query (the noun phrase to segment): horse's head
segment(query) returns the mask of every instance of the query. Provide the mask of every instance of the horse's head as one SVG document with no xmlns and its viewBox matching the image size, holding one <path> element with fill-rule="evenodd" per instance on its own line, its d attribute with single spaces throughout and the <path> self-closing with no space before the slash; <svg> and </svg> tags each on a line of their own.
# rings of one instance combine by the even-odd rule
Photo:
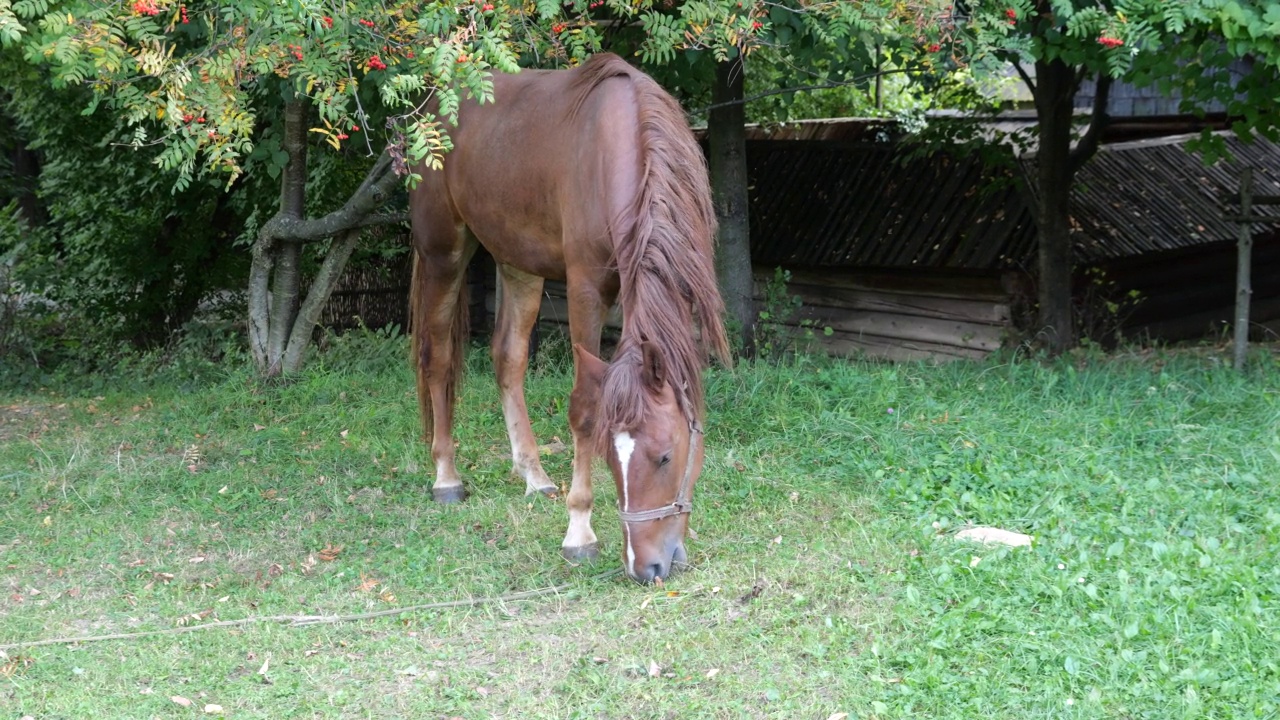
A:
<svg viewBox="0 0 1280 720">
<path fill-rule="evenodd" d="M 591 416 L 588 422 L 615 479 L 623 535 L 622 560 L 627 575 L 640 583 L 667 577 L 675 566 L 687 562 L 684 540 L 687 531 L 693 488 L 702 468 L 704 456 L 700 426 L 690 420 L 665 375 L 660 354 L 652 343 L 644 342 L 638 353 L 615 358 L 615 363 L 630 363 L 633 367 L 612 368 L 580 347 L 575 347 L 577 376 L 574 394 Z M 619 402 L 643 405 L 621 413 L 600 412 L 600 407 Z M 628 420 L 609 421 L 614 415 Z M 627 401 L 609 394 L 629 396 Z M 597 428 L 596 421 L 608 423 Z"/>
</svg>

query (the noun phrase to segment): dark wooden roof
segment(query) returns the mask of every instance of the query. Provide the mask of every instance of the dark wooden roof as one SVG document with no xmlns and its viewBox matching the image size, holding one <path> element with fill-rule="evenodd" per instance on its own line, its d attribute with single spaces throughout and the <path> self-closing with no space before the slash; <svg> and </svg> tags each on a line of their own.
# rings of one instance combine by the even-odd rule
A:
<svg viewBox="0 0 1280 720">
<path fill-rule="evenodd" d="M 919 153 L 915 155 L 891 140 L 896 128 L 886 120 L 837 119 L 768 127 L 749 127 L 747 146 L 753 259 L 758 263 L 799 267 L 858 268 L 905 268 L 972 271 L 1032 267 L 1036 229 L 1025 191 L 1035 192 L 1034 154 L 1022 158 L 1015 169 L 986 167 L 977 157 Z M 1081 170 L 1073 197 L 1073 217 L 1078 261 L 1098 262 L 1233 240 L 1237 229 L 1223 217 L 1231 212 L 1241 166 L 1254 166 L 1257 194 L 1280 194 L 1280 147 L 1261 139 L 1248 144 L 1227 133 L 1222 136 L 1235 160 L 1207 166 L 1184 146 L 1190 135 L 1108 144 Z M 997 119 L 1001 131 L 1027 125 L 1029 118 L 1014 113 Z M 1171 126 L 1144 123 L 1141 133 Z M 1259 212 L 1280 216 L 1280 207 L 1266 207 Z M 1021 190 L 1014 173 L 1022 174 L 1027 186 Z"/>
<path fill-rule="evenodd" d="M 1262 138 L 1248 144 L 1227 133 L 1223 137 L 1234 159 L 1206 166 L 1199 154 L 1189 152 L 1184 145 L 1191 136 L 1171 137 L 1102 147 L 1096 156 L 1080 171 L 1073 197 L 1075 241 L 1079 259 L 1089 263 L 1233 240 L 1237 237 L 1237 226 L 1223 217 L 1240 213 L 1233 196 L 1238 190 L 1240 168 L 1253 166 L 1255 194 L 1280 195 L 1280 148 Z M 1255 213 L 1280 218 L 1280 207 L 1256 207 Z M 1032 158 L 1023 163 L 1031 171 Z"/>
<path fill-rule="evenodd" d="M 1020 197 L 1011 172 L 988 169 L 976 157 L 953 157 L 943 154 L 908 159 L 901 148 L 889 143 L 828 141 L 784 141 L 756 140 L 748 142 L 752 251 L 756 263 L 809 267 L 850 268 L 915 268 L 987 270 L 1019 265 L 1030 255 L 1035 231 L 1032 216 Z"/>
</svg>

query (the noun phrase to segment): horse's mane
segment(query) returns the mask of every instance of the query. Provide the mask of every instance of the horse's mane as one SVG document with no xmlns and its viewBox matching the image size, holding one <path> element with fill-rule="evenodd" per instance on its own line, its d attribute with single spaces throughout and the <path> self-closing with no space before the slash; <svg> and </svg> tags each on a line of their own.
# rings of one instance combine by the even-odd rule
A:
<svg viewBox="0 0 1280 720">
<path fill-rule="evenodd" d="M 719 294 L 714 262 L 715 219 L 705 158 L 686 122 L 681 106 L 651 79 L 615 55 L 603 54 L 592 57 L 582 66 L 573 91 L 571 113 L 576 116 L 587 96 L 607 78 L 627 77 L 631 82 L 638 110 L 641 181 L 634 203 L 617 226 L 631 229 L 617 240 L 614 251 L 620 277 L 620 298 L 624 315 L 623 336 L 604 379 L 596 425 L 597 441 L 615 428 L 635 428 L 643 422 L 647 399 L 643 380 L 642 343 L 649 342 L 659 351 L 664 378 L 671 385 L 687 421 L 703 419 L 704 395 L 701 373 L 707 358 L 698 341 L 724 363 L 730 363 L 730 354 L 722 317 L 723 303 Z"/>
</svg>

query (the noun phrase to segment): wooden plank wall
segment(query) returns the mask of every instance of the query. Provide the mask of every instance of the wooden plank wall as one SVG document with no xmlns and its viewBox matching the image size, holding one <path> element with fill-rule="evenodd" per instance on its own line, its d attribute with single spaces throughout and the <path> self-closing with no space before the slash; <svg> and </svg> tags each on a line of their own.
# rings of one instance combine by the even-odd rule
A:
<svg viewBox="0 0 1280 720">
<path fill-rule="evenodd" d="M 1140 341 L 1150 339 L 1171 342 L 1199 339 L 1208 335 L 1220 334 L 1230 327 L 1234 314 L 1236 260 L 1234 243 L 1220 243 L 1189 250 L 1150 254 L 1127 261 L 1101 265 L 1107 280 L 1115 283 L 1118 293 L 1136 290 L 1142 299 L 1122 317 L 1122 330 L 1126 338 Z M 1269 330 L 1280 318 L 1280 231 L 1256 236 L 1253 259 L 1252 340 L 1275 340 L 1274 329 Z"/>
<path fill-rule="evenodd" d="M 861 355 L 894 361 L 979 359 L 999 348 L 1009 328 L 1011 300 L 998 275 L 955 275 L 923 273 L 894 273 L 792 270 L 787 292 L 800 298 L 800 308 L 785 325 L 792 332 L 811 337 L 816 348 L 841 357 Z M 763 309 L 764 286 L 775 278 L 773 269 L 756 268 L 757 308 Z"/>
<path fill-rule="evenodd" d="M 800 298 L 800 308 L 782 324 L 793 345 L 809 343 L 812 349 L 840 356 L 865 356 L 896 361 L 979 359 L 1000 347 L 1010 323 L 1010 298 L 998 275 L 954 275 L 919 273 L 890 273 L 793 270 L 787 293 Z M 543 324 L 568 326 L 568 307 L 563 283 L 546 282 L 540 320 Z M 775 277 L 773 268 L 756 268 L 756 311 L 765 310 L 765 286 Z M 621 327 L 621 312 L 615 307 L 606 321 L 606 331 Z"/>
</svg>

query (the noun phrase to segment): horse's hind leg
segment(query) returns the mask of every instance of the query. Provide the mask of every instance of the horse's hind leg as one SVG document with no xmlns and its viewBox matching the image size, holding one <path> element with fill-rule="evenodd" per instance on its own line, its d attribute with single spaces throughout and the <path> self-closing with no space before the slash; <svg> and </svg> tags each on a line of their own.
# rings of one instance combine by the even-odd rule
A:
<svg viewBox="0 0 1280 720">
<path fill-rule="evenodd" d="M 544 279 L 523 272 L 509 265 L 499 265 L 502 289 L 492 347 L 492 355 L 507 428 L 512 448 L 513 470 L 526 481 L 526 495 L 539 492 L 552 497 L 557 489 L 541 466 L 537 443 L 531 428 L 524 390 L 524 380 L 528 364 L 530 333 L 538 318 Z"/>
<path fill-rule="evenodd" d="M 456 390 L 460 380 L 469 330 L 465 300 L 465 267 L 478 244 L 465 226 L 448 224 L 435 229 L 430 243 L 418 246 L 413 283 L 412 311 L 417 351 L 417 383 L 424 425 L 431 447 L 435 470 L 435 479 L 432 489 L 433 499 L 443 503 L 458 502 L 466 498 L 466 492 L 456 467 L 455 450 L 452 433 Z"/>
</svg>

